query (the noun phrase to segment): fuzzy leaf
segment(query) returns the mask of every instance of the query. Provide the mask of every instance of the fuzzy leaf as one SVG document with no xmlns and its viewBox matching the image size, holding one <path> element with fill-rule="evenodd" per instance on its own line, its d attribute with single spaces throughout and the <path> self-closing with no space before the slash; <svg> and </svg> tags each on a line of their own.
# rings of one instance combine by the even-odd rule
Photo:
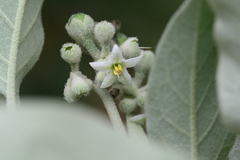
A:
<svg viewBox="0 0 240 160">
<path fill-rule="evenodd" d="M 229 133 L 222 125 L 220 121 L 218 107 L 215 90 L 215 74 L 217 58 L 216 50 L 212 39 L 211 32 L 213 20 L 213 16 L 206 3 L 205 0 L 186 0 L 170 21 L 158 45 L 156 52 L 156 59 L 150 75 L 148 95 L 147 96 L 146 109 L 147 131 L 151 139 L 167 146 L 173 149 L 184 150 L 188 153 L 189 159 L 197 160 L 201 157 L 206 160 L 225 160 L 234 141 L 235 136 Z"/>
<path fill-rule="evenodd" d="M 218 67 L 217 74 L 217 80 L 219 101 L 220 101 L 221 112 L 224 121 L 227 126 L 238 133 L 240 133 L 240 89 L 239 90 L 240 84 L 240 32 L 239 28 L 240 24 L 240 1 L 232 0 L 228 1 L 222 0 L 208 0 L 213 8 L 216 15 L 216 19 L 214 27 L 214 31 L 218 49 L 220 54 Z"/>
<path fill-rule="evenodd" d="M 13 99 L 14 93 L 19 91 L 20 84 L 22 80 L 27 73 L 33 66 L 38 59 L 40 52 L 41 52 L 44 40 L 44 36 L 41 19 L 41 8 L 43 0 L 5 0 L 0 0 L 0 23 L 1 27 L 0 38 L 1 36 L 0 43 L 0 93 L 8 98 L 9 96 Z"/>
<path fill-rule="evenodd" d="M 89 106 L 87 106 L 80 104 L 81 108 L 72 106 L 69 106 L 64 102 L 57 100 L 41 99 L 37 100 L 35 99 L 28 102 L 22 102 L 23 106 L 16 112 L 8 112 L 5 110 L 1 110 L 0 115 L 0 148 L 1 152 L 0 157 L 1 160 L 53 160 L 139 160 L 143 159 L 146 160 L 185 160 L 175 153 L 170 153 L 166 149 L 160 148 L 152 148 L 148 145 L 144 145 L 140 142 L 131 140 L 124 135 L 117 134 L 111 129 L 111 125 L 101 116 L 95 112 L 89 110 Z"/>
</svg>

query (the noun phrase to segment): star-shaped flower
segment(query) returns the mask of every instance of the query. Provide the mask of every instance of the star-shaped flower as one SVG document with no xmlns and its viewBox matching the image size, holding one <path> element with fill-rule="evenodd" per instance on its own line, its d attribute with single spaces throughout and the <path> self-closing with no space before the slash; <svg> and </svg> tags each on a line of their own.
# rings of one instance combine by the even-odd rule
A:
<svg viewBox="0 0 240 160">
<path fill-rule="evenodd" d="M 107 61 L 93 62 L 90 63 L 91 67 L 98 71 L 102 71 L 106 73 L 107 73 L 107 75 L 104 79 L 100 87 L 102 88 L 106 88 L 110 86 L 117 80 L 122 83 L 125 84 L 131 85 L 132 81 L 131 77 L 126 68 L 134 67 L 137 63 L 141 60 L 142 56 L 140 56 L 132 58 L 125 60 L 123 57 L 122 52 L 118 46 L 116 45 L 114 45 L 110 57 Z"/>
</svg>

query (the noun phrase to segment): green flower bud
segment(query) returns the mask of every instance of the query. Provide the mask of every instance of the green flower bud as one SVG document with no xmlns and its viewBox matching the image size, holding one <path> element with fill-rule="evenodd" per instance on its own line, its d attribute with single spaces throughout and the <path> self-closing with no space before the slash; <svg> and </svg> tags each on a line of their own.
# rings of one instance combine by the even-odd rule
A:
<svg viewBox="0 0 240 160">
<path fill-rule="evenodd" d="M 76 95 L 76 97 L 86 96 L 90 93 L 91 87 L 82 77 L 74 77 L 72 81 L 71 88 L 72 93 Z"/>
<path fill-rule="evenodd" d="M 112 24 L 112 23 L 106 21 L 102 21 L 102 22 L 97 23 L 94 29 L 94 33 L 95 37 L 99 42 L 99 43 L 103 43 L 102 44 L 111 40 L 113 37 L 115 33 L 115 29 L 113 25 Z"/>
<path fill-rule="evenodd" d="M 130 118 L 130 122 L 131 121 L 138 124 L 143 125 L 145 123 L 146 119 L 146 118 L 145 114 L 141 114 L 137 115 L 133 117 Z"/>
<path fill-rule="evenodd" d="M 143 91 L 139 93 L 137 97 L 137 101 L 138 107 L 139 105 L 142 109 L 143 108 L 145 107 L 146 97 L 146 91 Z"/>
<path fill-rule="evenodd" d="M 69 103 L 73 103 L 75 100 L 76 96 L 72 93 L 71 88 L 71 83 L 72 79 L 70 77 L 67 81 L 66 85 L 65 83 L 64 92 L 64 99 Z"/>
<path fill-rule="evenodd" d="M 118 32 L 117 31 L 116 38 L 116 42 L 119 46 L 123 44 L 128 38 L 125 34 Z"/>
<path fill-rule="evenodd" d="M 78 13 L 71 16 L 68 22 L 65 27 L 68 33 L 75 41 L 80 42 L 84 40 L 87 37 L 91 36 L 93 32 L 94 28 L 94 20 L 88 15 L 82 13 Z"/>
<path fill-rule="evenodd" d="M 82 54 L 81 48 L 76 44 L 70 43 L 65 43 L 62 47 L 60 51 L 61 55 L 61 56 L 63 59 L 64 60 L 70 64 L 74 64 L 79 63 L 81 58 Z"/>
<path fill-rule="evenodd" d="M 101 84 L 106 76 L 108 75 L 104 72 L 99 71 L 96 76 L 96 81 Z"/>
<path fill-rule="evenodd" d="M 122 50 L 124 58 L 128 59 L 131 58 L 136 57 L 140 55 L 140 50 L 138 42 L 138 39 L 136 38 L 128 38 L 120 47 L 121 51 Z"/>
<path fill-rule="evenodd" d="M 142 56 L 143 56 L 140 62 L 134 67 L 135 71 L 140 72 L 147 73 L 150 69 L 153 63 L 154 58 L 155 56 L 153 52 L 149 50 L 145 50 L 147 51 L 141 51 Z"/>
<path fill-rule="evenodd" d="M 124 98 L 124 99 L 120 101 L 119 106 L 120 111 L 126 114 L 130 114 L 132 112 L 136 109 L 137 105 L 136 99 Z"/>
</svg>

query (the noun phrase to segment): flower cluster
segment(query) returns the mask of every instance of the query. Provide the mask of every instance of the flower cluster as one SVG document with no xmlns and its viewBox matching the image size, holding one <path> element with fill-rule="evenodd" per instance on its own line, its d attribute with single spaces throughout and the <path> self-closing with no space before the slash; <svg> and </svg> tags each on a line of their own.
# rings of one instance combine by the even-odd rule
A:
<svg viewBox="0 0 240 160">
<path fill-rule="evenodd" d="M 145 100 L 147 88 L 147 85 L 142 86 L 143 81 L 150 69 L 154 56 L 153 52 L 149 51 L 141 50 L 138 43 L 138 39 L 135 37 L 128 37 L 120 32 L 120 21 L 114 21 L 111 23 L 106 21 L 96 22 L 88 15 L 82 13 L 78 13 L 70 17 L 68 22 L 65 27 L 68 33 L 76 43 L 67 43 L 63 45 L 60 51 L 63 59 L 70 64 L 71 69 L 70 76 L 65 86 L 64 93 L 64 98 L 69 102 L 75 102 L 82 96 L 88 95 L 93 88 L 98 91 L 101 90 L 105 93 L 109 93 L 114 98 L 118 98 L 120 102 L 119 107 L 120 111 L 128 115 L 132 115 L 138 105 L 144 113 Z M 81 73 L 79 69 L 79 64 L 81 61 L 82 51 L 92 56 L 93 62 L 89 63 L 92 68 L 96 70 L 96 76 L 94 82 Z M 132 121 L 141 123 L 145 116 L 140 114 L 132 118 Z M 135 72 L 133 79 L 127 69 L 133 67 Z"/>
</svg>

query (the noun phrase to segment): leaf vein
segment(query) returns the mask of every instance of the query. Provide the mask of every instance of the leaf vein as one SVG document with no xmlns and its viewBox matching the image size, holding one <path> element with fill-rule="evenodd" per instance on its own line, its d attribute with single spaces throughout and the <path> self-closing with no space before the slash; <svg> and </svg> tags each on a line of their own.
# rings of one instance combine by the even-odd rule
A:
<svg viewBox="0 0 240 160">
<path fill-rule="evenodd" d="M 202 134 L 203 135 L 199 138 L 198 145 L 201 144 L 201 143 L 206 137 L 210 132 L 210 131 L 212 128 L 212 127 L 214 124 L 219 114 L 219 113 L 217 110 L 211 122 L 204 133 Z"/>
<path fill-rule="evenodd" d="M 3 19 L 13 31 L 14 28 L 14 25 L 10 20 L 4 13 L 0 8 L 0 15 Z"/>
<path fill-rule="evenodd" d="M 39 13 L 41 10 L 41 5 L 39 5 L 38 11 L 35 13 L 37 13 L 34 18 L 31 22 L 29 26 L 27 28 L 25 32 L 21 38 L 20 39 L 20 45 L 29 33 L 33 27 L 37 20 L 38 15 L 39 17 Z"/>
<path fill-rule="evenodd" d="M 200 100 L 198 105 L 197 106 L 197 113 L 199 111 L 201 107 L 203 102 L 207 96 L 206 96 L 209 91 L 211 85 L 213 81 L 213 79 L 215 76 L 216 75 L 212 74 L 209 81 L 208 82 L 207 87 L 206 85 L 207 89 L 206 87 L 205 91 L 202 96 Z"/>
<path fill-rule="evenodd" d="M 0 56 L 0 60 L 6 64 L 7 65 L 9 65 L 9 63 L 7 59 L 5 59 L 1 54 Z"/>
<path fill-rule="evenodd" d="M 187 132 L 183 129 L 180 127 L 179 127 L 165 116 L 163 116 L 163 120 L 164 120 L 171 126 L 176 130 L 188 137 L 189 137 L 191 136 L 187 133 L 189 132 Z"/>
</svg>

